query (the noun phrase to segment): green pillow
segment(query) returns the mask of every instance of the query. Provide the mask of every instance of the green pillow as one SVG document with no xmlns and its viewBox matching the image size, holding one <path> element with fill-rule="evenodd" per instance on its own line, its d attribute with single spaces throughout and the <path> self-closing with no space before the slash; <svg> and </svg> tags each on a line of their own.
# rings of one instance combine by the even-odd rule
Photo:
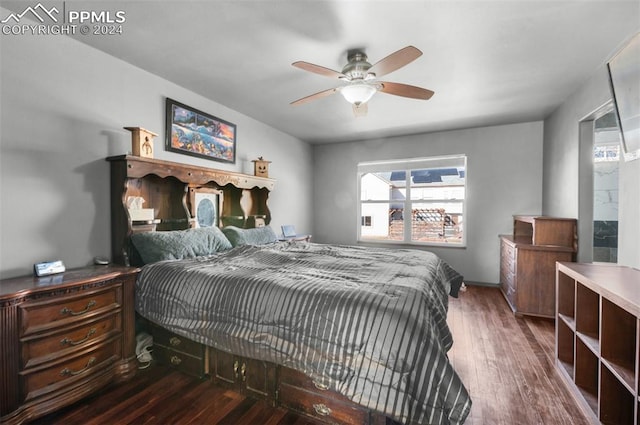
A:
<svg viewBox="0 0 640 425">
<path fill-rule="evenodd" d="M 233 226 L 228 226 L 221 229 L 228 239 L 233 247 L 244 245 L 260 245 L 277 242 L 278 240 L 277 236 L 270 226 L 267 226 L 255 228 L 245 229 Z"/>
<path fill-rule="evenodd" d="M 147 264 L 165 260 L 172 260 L 190 258 L 201 256 L 211 255 L 217 252 L 231 249 L 232 245 L 219 228 L 215 227 L 206 227 L 175 231 L 163 231 L 136 233 L 131 236 L 133 244 L 139 253 L 144 263 Z"/>
</svg>

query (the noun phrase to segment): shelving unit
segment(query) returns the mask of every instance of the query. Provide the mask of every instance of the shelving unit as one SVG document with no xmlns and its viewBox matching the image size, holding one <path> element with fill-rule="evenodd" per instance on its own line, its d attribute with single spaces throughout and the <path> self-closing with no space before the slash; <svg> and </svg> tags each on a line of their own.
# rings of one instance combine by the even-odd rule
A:
<svg viewBox="0 0 640 425">
<path fill-rule="evenodd" d="M 556 366 L 589 417 L 596 423 L 619 425 L 640 425 L 640 271 L 632 268 L 606 264 L 588 264 L 557 262 L 556 267 Z"/>
<path fill-rule="evenodd" d="M 127 265 L 138 264 L 136 254 L 129 243 L 129 235 L 139 232 L 181 230 L 196 227 L 196 194 L 206 194 L 217 198 L 215 210 L 217 223 L 223 226 L 232 225 L 245 228 L 270 224 L 271 216 L 267 203 L 269 195 L 275 184 L 275 180 L 267 178 L 197 166 L 129 155 L 108 157 L 111 172 L 112 259 L 114 263 Z M 153 210 L 153 218 L 148 220 L 132 220 L 126 201 L 131 198 L 143 198 L 145 207 Z"/>
</svg>

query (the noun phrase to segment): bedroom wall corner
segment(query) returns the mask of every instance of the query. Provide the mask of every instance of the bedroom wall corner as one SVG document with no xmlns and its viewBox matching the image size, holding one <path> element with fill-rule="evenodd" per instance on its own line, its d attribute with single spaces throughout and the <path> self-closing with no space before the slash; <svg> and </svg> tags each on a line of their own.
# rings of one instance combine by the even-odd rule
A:
<svg viewBox="0 0 640 425">
<path fill-rule="evenodd" d="M 579 122 L 611 100 L 607 71 L 603 64 L 584 84 L 545 120 L 544 135 L 544 171 L 543 194 L 543 214 L 579 218 L 580 213 L 579 204 L 580 141 Z M 621 160 L 619 169 L 618 230 L 618 264 L 640 269 L 640 187 L 637 183 L 640 179 L 640 160 L 630 161 Z"/>
<path fill-rule="evenodd" d="M 429 250 L 437 254 L 464 275 L 466 280 L 494 284 L 499 283 L 499 234 L 510 233 L 513 225 L 512 214 L 540 214 L 542 206 L 542 145 L 543 121 L 518 124 L 478 128 L 336 144 L 314 145 L 314 208 L 316 212 L 314 227 L 314 241 L 355 245 L 357 241 L 357 170 L 357 162 L 457 154 L 466 154 L 468 162 L 467 201 L 467 248 L 409 247 Z"/>
<path fill-rule="evenodd" d="M 229 108 L 63 35 L 4 36 L 0 37 L 2 55 L 0 68 L 0 277 L 5 278 L 32 273 L 33 263 L 56 259 L 63 260 L 67 268 L 80 267 L 91 263 L 94 256 L 110 256 L 109 167 L 105 157 L 124 154 L 131 150 L 131 135 L 123 126 L 141 126 L 159 134 L 155 141 L 155 158 L 238 172 L 253 174 L 252 159 L 262 156 L 271 161 L 270 176 L 277 180 L 269 202 L 276 233 L 281 224 L 294 223 L 300 232 L 311 232 L 313 220 L 312 197 L 312 150 L 310 145 Z M 237 161 L 234 165 L 164 151 L 164 100 L 166 96 L 234 123 L 238 129 Z M 9 12 L 1 8 L 4 17 Z"/>
</svg>

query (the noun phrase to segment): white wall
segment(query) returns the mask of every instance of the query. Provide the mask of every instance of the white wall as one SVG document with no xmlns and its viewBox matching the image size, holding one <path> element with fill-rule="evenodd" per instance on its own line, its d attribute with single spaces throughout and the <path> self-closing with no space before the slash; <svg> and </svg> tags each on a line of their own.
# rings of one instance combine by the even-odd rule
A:
<svg viewBox="0 0 640 425">
<path fill-rule="evenodd" d="M 618 251 L 618 264 L 624 265 L 640 269 L 640 163 L 640 159 L 630 162 L 621 161 L 619 171 L 620 175 L 619 188 L 619 194 Z"/>
<path fill-rule="evenodd" d="M 155 141 L 155 158 L 253 174 L 252 159 L 262 156 L 271 161 L 270 176 L 278 180 L 268 202 L 273 216 L 272 226 L 278 233 L 280 224 L 293 223 L 300 233 L 311 233 L 313 217 L 311 202 L 311 147 L 299 140 L 203 97 L 65 36 L 0 36 L 2 54 L 0 68 L 1 107 L 0 114 L 0 278 L 32 273 L 33 263 L 60 258 L 70 269 L 91 263 L 93 256 L 110 256 L 109 166 L 105 160 L 107 156 L 124 154 L 131 150 L 131 135 L 123 126 L 140 126 L 159 134 Z M 165 96 L 237 124 L 237 161 L 234 165 L 164 151 Z"/>
<path fill-rule="evenodd" d="M 355 244 L 360 219 L 357 215 L 357 162 L 459 154 L 467 154 L 467 248 L 425 248 L 441 256 L 470 281 L 493 283 L 499 283 L 499 234 L 512 233 L 512 214 L 540 214 L 542 209 L 542 150 L 543 122 L 527 123 L 425 134 L 339 144 L 313 146 L 314 166 L 314 200 L 315 219 L 313 233 L 315 241 L 330 243 Z"/>
<path fill-rule="evenodd" d="M 547 215 L 579 218 L 580 212 L 579 204 L 581 161 L 592 161 L 591 156 L 584 155 L 580 156 L 580 122 L 611 100 L 607 72 L 604 65 L 569 98 L 544 121 L 544 182 L 543 213 Z M 620 162 L 619 172 L 618 259 L 618 264 L 640 268 L 640 184 L 640 160 Z M 579 251 L 577 259 L 588 258 L 587 253 Z M 579 219 L 578 226 L 585 226 L 584 220 Z M 582 173 L 586 169 L 593 170 L 585 164 Z M 585 238 L 585 232 L 580 232 L 580 237 Z"/>
</svg>

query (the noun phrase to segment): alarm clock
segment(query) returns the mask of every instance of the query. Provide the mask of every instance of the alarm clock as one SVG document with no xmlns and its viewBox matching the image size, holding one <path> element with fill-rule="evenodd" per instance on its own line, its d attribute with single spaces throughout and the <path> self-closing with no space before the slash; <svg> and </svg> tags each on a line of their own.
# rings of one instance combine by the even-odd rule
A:
<svg viewBox="0 0 640 425">
<path fill-rule="evenodd" d="M 64 272 L 66 269 L 62 261 L 58 260 L 54 260 L 56 261 L 51 261 L 39 263 L 34 264 L 34 272 L 38 277 L 50 275 Z"/>
</svg>

